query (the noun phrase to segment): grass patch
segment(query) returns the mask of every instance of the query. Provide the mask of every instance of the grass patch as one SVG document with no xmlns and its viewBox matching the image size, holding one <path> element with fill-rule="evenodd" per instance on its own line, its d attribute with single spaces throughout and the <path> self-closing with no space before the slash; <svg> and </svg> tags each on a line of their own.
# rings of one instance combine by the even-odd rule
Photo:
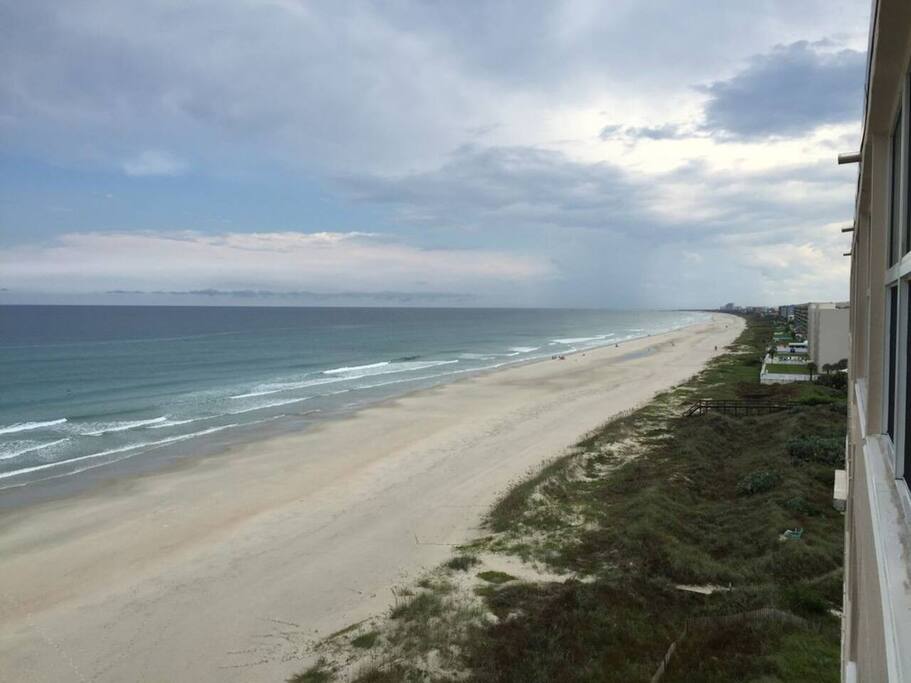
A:
<svg viewBox="0 0 911 683">
<path fill-rule="evenodd" d="M 370 632 L 363 634 L 352 639 L 351 642 L 352 646 L 362 649 L 368 649 L 374 647 L 381 634 L 377 631 L 370 631 Z"/>
<path fill-rule="evenodd" d="M 331 672 L 327 667 L 325 660 L 321 659 L 316 663 L 305 671 L 297 674 L 288 679 L 286 683 L 328 683 L 333 680 L 333 676 Z"/>
<path fill-rule="evenodd" d="M 396 606 L 390 611 L 390 619 L 413 620 L 425 619 L 441 614 L 443 607 L 443 602 L 441 596 L 435 593 L 430 592 L 422 593 L 410 600 L 402 603 Z"/>
<path fill-rule="evenodd" d="M 501 584 L 517 580 L 517 578 L 505 572 L 489 570 L 491 571 L 484 571 L 477 574 L 477 577 L 489 583 L 496 584 Z"/>
<path fill-rule="evenodd" d="M 455 571 L 466 571 L 480 562 L 476 557 L 469 555 L 458 555 L 449 560 L 445 565 L 448 568 Z"/>
</svg>

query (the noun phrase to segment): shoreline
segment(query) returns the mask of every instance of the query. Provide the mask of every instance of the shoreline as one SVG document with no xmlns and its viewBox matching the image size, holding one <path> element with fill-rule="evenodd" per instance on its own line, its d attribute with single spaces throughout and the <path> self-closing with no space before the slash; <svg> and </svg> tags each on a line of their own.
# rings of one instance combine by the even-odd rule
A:
<svg viewBox="0 0 911 683">
<path fill-rule="evenodd" d="M 7 513 L 94 493 L 123 484 L 127 480 L 190 468 L 198 460 L 229 455 L 232 450 L 266 442 L 276 438 L 288 437 L 315 427 L 324 422 L 344 419 L 364 410 L 442 387 L 497 373 L 554 360 L 545 355 L 514 361 L 506 361 L 492 368 L 465 370 L 463 376 L 409 389 L 398 394 L 352 404 L 327 412 L 311 411 L 268 418 L 258 423 L 243 425 L 211 435 L 200 436 L 185 442 L 149 448 L 137 447 L 137 453 L 112 461 L 99 463 L 71 473 L 25 478 L 22 482 L 0 486 L 0 529 Z M 624 348 L 647 339 L 656 339 L 707 323 L 699 321 L 659 333 L 556 354 L 568 357 L 604 349 Z"/>
<path fill-rule="evenodd" d="M 446 558 L 451 546 L 467 539 L 501 491 L 605 421 L 694 374 L 740 332 L 743 319 L 715 314 L 713 320 L 662 334 L 577 352 L 560 361 L 544 360 L 502 368 L 391 398 L 293 434 L 227 448 L 221 455 L 185 458 L 167 470 L 122 479 L 81 495 L 0 514 L 0 551 L 7 560 L 0 567 L 0 583 L 6 590 L 0 614 L 0 661 L 7 672 L 21 680 L 57 680 L 75 675 L 94 680 L 281 680 L 300 668 L 310 641 L 384 609 L 392 600 L 390 589 L 412 573 Z"/>
</svg>

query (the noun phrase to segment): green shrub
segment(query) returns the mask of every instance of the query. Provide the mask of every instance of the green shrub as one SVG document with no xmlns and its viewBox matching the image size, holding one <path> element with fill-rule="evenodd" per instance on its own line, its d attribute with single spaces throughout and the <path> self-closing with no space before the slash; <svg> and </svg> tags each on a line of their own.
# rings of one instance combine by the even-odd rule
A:
<svg viewBox="0 0 911 683">
<path fill-rule="evenodd" d="M 771 490 L 777 486 L 780 481 L 780 477 L 776 472 L 768 470 L 761 470 L 752 472 L 741 479 L 736 486 L 736 491 L 738 495 L 753 495 L 766 492 Z"/>
<path fill-rule="evenodd" d="M 787 445 L 789 454 L 796 459 L 807 462 L 814 462 L 827 465 L 838 466 L 844 463 L 844 437 L 833 437 L 801 436 L 789 441 Z"/>
<path fill-rule="evenodd" d="M 829 603 L 820 587 L 814 586 L 802 581 L 801 583 L 789 586 L 783 590 L 783 598 L 788 609 L 802 615 L 820 615 L 826 613 L 830 607 Z"/>
<path fill-rule="evenodd" d="M 841 372 L 834 372 L 836 373 L 819 375 L 813 380 L 816 384 L 827 387 L 846 392 L 847 388 L 847 373 Z"/>
<path fill-rule="evenodd" d="M 480 562 L 476 557 L 469 555 L 460 555 L 455 557 L 454 557 L 447 562 L 445 566 L 450 569 L 457 571 L 466 571 L 473 566 Z"/>
<path fill-rule="evenodd" d="M 333 677 L 331 672 L 326 669 L 326 661 L 321 657 L 318 662 L 305 671 L 297 674 L 288 679 L 286 683 L 329 683 Z"/>
<path fill-rule="evenodd" d="M 810 516 L 818 513 L 818 510 L 805 499 L 801 496 L 795 496 L 785 501 L 783 507 L 789 511 L 801 516 Z"/>
<path fill-rule="evenodd" d="M 438 595 L 431 593 L 422 593 L 409 601 L 398 605 L 391 610 L 390 617 L 393 619 L 404 619 L 411 620 L 424 618 L 428 618 L 439 615 L 443 610 L 442 600 Z"/>
<path fill-rule="evenodd" d="M 356 648 L 367 649 L 372 648 L 380 636 L 378 631 L 371 631 L 361 635 L 351 640 L 351 644 Z"/>
<path fill-rule="evenodd" d="M 506 573 L 498 571 L 485 571 L 479 573 L 478 577 L 487 582 L 497 584 L 505 583 L 516 579 L 516 577 Z"/>
</svg>

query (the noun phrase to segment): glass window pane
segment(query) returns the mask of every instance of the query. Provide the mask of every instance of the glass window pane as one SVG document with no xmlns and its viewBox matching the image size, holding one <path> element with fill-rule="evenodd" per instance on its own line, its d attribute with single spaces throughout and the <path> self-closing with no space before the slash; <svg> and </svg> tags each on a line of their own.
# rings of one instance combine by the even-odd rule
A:
<svg viewBox="0 0 911 683">
<path fill-rule="evenodd" d="M 911 173 L 909 173 L 909 165 L 911 165 L 911 134 L 908 130 L 908 121 L 902 123 L 901 129 L 905 135 L 905 162 L 904 171 L 906 180 L 905 183 L 905 193 L 906 207 L 904 229 L 904 247 L 902 251 L 903 254 L 911 251 Z M 906 86 L 911 88 L 911 78 Z"/>
<path fill-rule="evenodd" d="M 901 232 L 899 227 L 900 215 L 901 159 L 901 126 L 902 114 L 900 109 L 894 126 L 891 144 L 891 203 L 889 229 L 889 248 L 888 265 L 893 265 L 898 259 L 900 252 L 900 242 Z"/>
<path fill-rule="evenodd" d="M 911 487 L 911 433 L 909 433 L 909 425 L 911 425 L 911 282 L 906 287 L 906 292 L 908 295 L 908 305 L 907 309 L 908 319 L 908 336 L 906 339 L 906 371 L 904 433 L 904 461 L 903 476 Z"/>
<path fill-rule="evenodd" d="M 894 442 L 895 412 L 895 392 L 897 360 L 896 355 L 898 319 L 898 292 L 897 287 L 891 287 L 889 291 L 889 338 L 888 345 L 889 349 L 887 387 L 888 396 L 887 407 L 887 432 Z"/>
</svg>

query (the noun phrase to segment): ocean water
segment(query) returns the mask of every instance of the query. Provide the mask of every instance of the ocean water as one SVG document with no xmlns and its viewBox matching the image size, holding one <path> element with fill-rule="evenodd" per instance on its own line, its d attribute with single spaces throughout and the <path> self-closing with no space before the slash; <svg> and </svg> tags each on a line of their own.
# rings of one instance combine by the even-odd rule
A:
<svg viewBox="0 0 911 683">
<path fill-rule="evenodd" d="M 0 491 L 77 474 L 127 460 L 152 458 L 159 449 L 179 447 L 190 454 L 203 437 L 234 432 L 291 419 L 304 424 L 419 388 L 510 365 L 663 332 L 706 319 L 706 314 L 693 312 L 491 309 L 0 306 Z"/>
</svg>

